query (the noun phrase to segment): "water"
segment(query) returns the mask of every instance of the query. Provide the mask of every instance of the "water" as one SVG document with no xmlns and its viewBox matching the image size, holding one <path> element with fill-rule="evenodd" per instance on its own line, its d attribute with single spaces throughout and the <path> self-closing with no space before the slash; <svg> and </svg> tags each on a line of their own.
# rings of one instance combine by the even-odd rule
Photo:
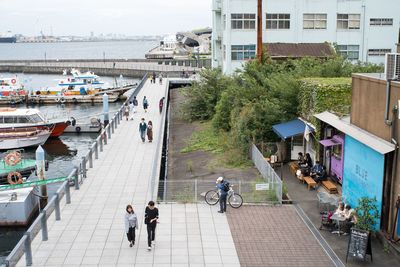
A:
<svg viewBox="0 0 400 267">
<path fill-rule="evenodd" d="M 49 162 L 49 169 L 46 173 L 46 177 L 50 178 L 63 177 L 68 175 L 80 158 L 86 154 L 90 146 L 99 134 L 72 134 L 66 134 L 54 139 L 49 139 L 43 147 L 46 152 L 46 158 Z M 52 116 L 55 114 L 68 114 L 69 117 L 73 116 L 78 119 L 84 117 L 89 122 L 90 117 L 95 117 L 101 119 L 102 105 L 80 104 L 76 105 L 52 105 L 34 106 L 47 116 Z M 0 228 L 0 266 L 4 259 L 14 247 L 24 233 L 24 229 L 4 229 Z M 10 77 L 16 74 L 23 81 L 28 81 L 27 88 L 32 87 L 39 88 L 54 85 L 56 79 L 61 77 L 57 75 L 33 75 L 0 73 L 0 77 Z M 35 158 L 35 148 L 27 148 L 23 154 L 24 158 Z M 110 112 L 118 110 L 122 104 L 121 102 L 109 103 Z M 59 186 L 59 184 L 49 185 L 49 195 L 52 195 Z M 112 83 L 115 78 L 107 77 L 102 77 L 103 81 Z M 124 82 L 139 82 L 136 80 L 128 79 Z M 21 108 L 25 108 L 25 105 L 20 105 Z M 37 177 L 31 177 L 32 181 Z"/>
<path fill-rule="evenodd" d="M 47 59 L 118 59 L 143 59 L 146 53 L 151 49 L 158 45 L 159 42 L 155 41 L 109 41 L 105 42 L 76 42 L 54 43 L 16 43 L 12 44 L 0 43 L 0 60 L 29 60 L 38 59 L 42 60 Z"/>
</svg>

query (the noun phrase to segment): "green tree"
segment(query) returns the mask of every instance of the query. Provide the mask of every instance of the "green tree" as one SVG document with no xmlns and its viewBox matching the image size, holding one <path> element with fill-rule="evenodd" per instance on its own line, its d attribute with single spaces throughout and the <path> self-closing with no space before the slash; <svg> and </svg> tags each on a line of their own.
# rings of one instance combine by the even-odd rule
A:
<svg viewBox="0 0 400 267">
<path fill-rule="evenodd" d="M 375 232 L 375 227 L 379 218 L 379 213 L 376 202 L 377 202 L 376 197 L 373 198 L 363 197 L 359 199 L 357 209 L 356 207 L 357 219 L 357 223 L 356 225 L 358 229 Z"/>
</svg>

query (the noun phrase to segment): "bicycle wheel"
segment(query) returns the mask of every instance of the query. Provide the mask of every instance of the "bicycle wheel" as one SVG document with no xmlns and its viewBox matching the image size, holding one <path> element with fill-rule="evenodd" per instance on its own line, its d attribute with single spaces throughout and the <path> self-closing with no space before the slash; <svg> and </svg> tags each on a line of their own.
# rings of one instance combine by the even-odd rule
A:
<svg viewBox="0 0 400 267">
<path fill-rule="evenodd" d="M 241 195 L 235 193 L 231 195 L 228 200 L 229 204 L 232 208 L 237 208 L 241 207 L 243 203 L 243 199 L 242 199 Z"/>
<path fill-rule="evenodd" d="M 216 205 L 219 201 L 219 193 L 215 190 L 212 190 L 208 191 L 205 195 L 205 199 L 206 203 L 208 203 L 210 205 Z"/>
</svg>

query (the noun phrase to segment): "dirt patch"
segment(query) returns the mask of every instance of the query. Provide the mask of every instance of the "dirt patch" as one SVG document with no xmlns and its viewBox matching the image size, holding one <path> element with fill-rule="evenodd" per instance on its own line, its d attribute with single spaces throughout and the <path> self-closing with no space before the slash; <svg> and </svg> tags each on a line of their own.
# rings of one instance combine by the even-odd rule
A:
<svg viewBox="0 0 400 267">
<path fill-rule="evenodd" d="M 170 91 L 170 107 L 171 113 L 170 126 L 170 130 L 168 164 L 168 180 L 182 180 L 201 179 L 207 181 L 213 181 L 219 176 L 223 176 L 228 179 L 255 180 L 259 175 L 258 171 L 255 167 L 241 168 L 227 168 L 218 163 L 218 157 L 215 153 L 200 151 L 196 151 L 185 153 L 180 152 L 185 148 L 193 133 L 200 129 L 200 123 L 190 123 L 182 119 L 180 113 L 180 104 L 184 101 L 184 97 L 180 89 L 174 89 Z"/>
</svg>

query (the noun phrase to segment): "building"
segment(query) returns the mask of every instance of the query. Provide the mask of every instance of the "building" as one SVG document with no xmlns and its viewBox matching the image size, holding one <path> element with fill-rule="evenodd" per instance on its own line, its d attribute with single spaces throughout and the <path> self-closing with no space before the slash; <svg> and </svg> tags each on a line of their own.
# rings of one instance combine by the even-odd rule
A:
<svg viewBox="0 0 400 267">
<path fill-rule="evenodd" d="M 337 45 L 338 50 L 350 60 L 359 60 L 365 62 L 384 63 L 384 53 L 395 52 L 400 21 L 400 0 L 385 0 L 381 1 L 371 0 L 270 0 L 263 2 L 263 43 L 319 43 L 328 42 Z M 212 67 L 221 67 L 224 73 L 231 73 L 242 65 L 246 60 L 253 59 L 256 53 L 257 33 L 256 26 L 257 0 L 213 0 Z"/>
</svg>

